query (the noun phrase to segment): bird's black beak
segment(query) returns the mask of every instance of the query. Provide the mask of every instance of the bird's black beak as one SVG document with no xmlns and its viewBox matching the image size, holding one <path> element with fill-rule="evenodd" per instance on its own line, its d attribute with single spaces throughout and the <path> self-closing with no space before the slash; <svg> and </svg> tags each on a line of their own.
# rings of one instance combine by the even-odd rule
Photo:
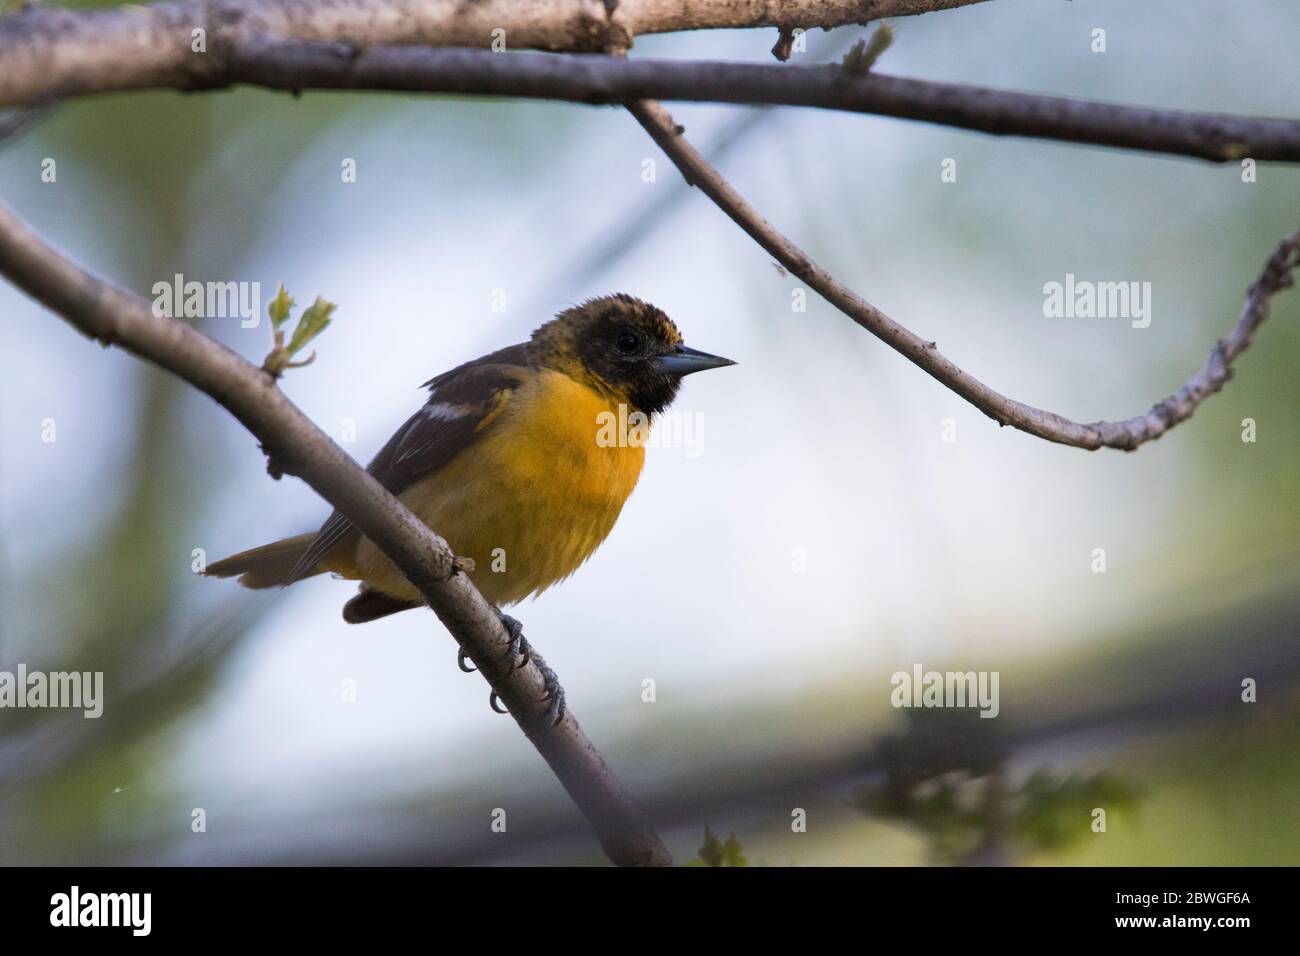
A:
<svg viewBox="0 0 1300 956">
<path fill-rule="evenodd" d="M 700 351 L 679 344 L 672 352 L 658 359 L 656 364 L 659 371 L 671 374 L 684 375 L 705 370 L 738 364 L 732 360 Z"/>
</svg>

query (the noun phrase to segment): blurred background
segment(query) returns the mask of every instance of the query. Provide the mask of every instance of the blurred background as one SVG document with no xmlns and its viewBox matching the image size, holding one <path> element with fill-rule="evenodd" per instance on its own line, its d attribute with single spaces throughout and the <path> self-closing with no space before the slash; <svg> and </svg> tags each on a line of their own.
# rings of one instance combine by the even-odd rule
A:
<svg viewBox="0 0 1300 956">
<path fill-rule="evenodd" d="M 284 378 L 287 394 L 363 463 L 424 399 L 419 383 L 465 360 L 518 340 L 565 305 L 616 289 L 652 300 L 675 318 L 691 345 L 738 359 L 738 368 L 688 380 L 673 410 L 693 427 L 692 447 L 656 447 L 612 537 L 572 580 L 513 611 L 557 672 L 587 733 L 655 821 L 680 863 L 733 832 L 748 864 L 1300 864 L 1300 415 L 1300 295 L 1285 292 L 1231 384 L 1184 425 L 1133 454 L 1070 450 L 997 426 L 809 293 L 806 313 L 791 308 L 798 285 L 675 171 L 625 110 L 498 100 L 242 91 L 112 96 L 64 104 L 0 148 L 2 198 L 75 259 L 144 295 L 170 278 L 260 283 L 262 313 L 280 281 L 304 305 L 319 293 L 339 305 L 313 364 Z M 211 559 L 319 525 L 330 509 L 298 480 L 270 481 L 257 442 L 211 400 L 125 354 L 97 348 L 5 284 L 0 286 L 4 339 L 0 395 L 0 669 L 103 671 L 105 712 L 0 709 L 0 863 L 597 863 L 603 859 L 583 820 L 512 721 L 488 710 L 486 684 L 455 667 L 455 644 L 427 611 L 354 628 L 339 617 L 354 585 L 319 577 L 281 593 L 250 592 L 193 574 L 195 548 Z M 1247 288 L 1280 238 L 1300 227 L 1300 170 L 1263 163 L 1249 183 L 1238 166 L 987 136 L 889 119 L 820 112 L 668 104 L 689 135 L 762 213 L 841 279 L 1002 393 L 1083 421 L 1130 417 L 1176 389 L 1234 322 Z M 1294 117 L 1300 18 L 1290 2 L 996 2 L 901 21 L 881 72 L 1175 108 Z M 1000 673 L 1000 716 L 892 708 L 890 674 L 915 667 Z M 1152 323 L 1043 317 L 1043 285 L 1078 278 L 1152 283 Z M 769 61 L 775 30 L 639 38 L 632 55 Z M 270 349 L 269 327 L 214 317 L 198 326 L 256 362 Z M 833 62 L 866 30 L 811 31 L 797 62 Z"/>
</svg>

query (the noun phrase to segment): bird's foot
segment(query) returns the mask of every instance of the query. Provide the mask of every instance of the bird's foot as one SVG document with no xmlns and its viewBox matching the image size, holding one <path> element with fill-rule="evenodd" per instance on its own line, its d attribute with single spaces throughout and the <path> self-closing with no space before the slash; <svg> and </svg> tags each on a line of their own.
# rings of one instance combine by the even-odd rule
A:
<svg viewBox="0 0 1300 956">
<path fill-rule="evenodd" d="M 532 650 L 523 633 L 523 626 L 520 621 L 498 610 L 498 616 L 511 639 L 505 656 L 512 658 L 518 653 L 520 660 L 517 666 L 522 668 L 531 660 Z"/>
<path fill-rule="evenodd" d="M 543 677 L 543 700 L 548 703 L 546 718 L 551 725 L 558 724 L 565 713 L 565 694 L 554 671 L 547 665 L 542 657 L 534 652 L 524 635 L 522 622 L 498 610 L 498 615 L 510 638 L 506 656 L 513 661 L 515 656 L 519 657 L 518 668 L 525 667 L 530 661 L 536 664 Z M 494 691 L 490 695 L 489 703 L 493 710 L 499 713 L 509 713 L 501 704 L 498 694 Z"/>
<path fill-rule="evenodd" d="M 548 722 L 552 725 L 558 724 L 563 717 L 566 709 L 565 694 L 554 671 L 539 656 L 534 658 L 544 679 L 544 691 L 543 700 L 548 701 L 548 708 L 546 714 Z"/>
<path fill-rule="evenodd" d="M 542 700 L 548 703 L 545 717 L 548 724 L 552 726 L 557 725 L 562 719 L 566 710 L 565 693 L 555 673 L 539 655 L 533 655 L 532 659 L 537 665 L 543 677 L 544 684 Z M 505 714 L 509 711 L 503 707 L 496 692 L 491 691 L 489 701 L 491 708 L 498 713 Z"/>
<path fill-rule="evenodd" d="M 516 654 L 520 656 L 518 667 L 525 667 L 531 658 L 532 649 L 523 635 L 523 624 L 516 619 L 499 611 L 498 616 L 510 637 L 510 641 L 505 656 L 513 658 Z M 464 649 L 460 648 L 458 652 L 458 666 L 464 673 L 474 673 L 477 669 L 470 661 Z"/>
</svg>

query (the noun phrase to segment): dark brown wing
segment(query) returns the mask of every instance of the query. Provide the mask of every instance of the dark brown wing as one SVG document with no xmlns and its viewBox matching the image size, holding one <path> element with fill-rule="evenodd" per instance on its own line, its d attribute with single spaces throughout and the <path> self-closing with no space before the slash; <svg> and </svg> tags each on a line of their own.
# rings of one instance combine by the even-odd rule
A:
<svg viewBox="0 0 1300 956">
<path fill-rule="evenodd" d="M 508 347 L 443 373 L 424 384 L 431 390 L 428 402 L 395 433 L 366 468 L 390 493 L 399 494 L 422 477 L 452 461 L 505 407 L 513 390 L 522 382 L 530 365 L 525 344 Z M 330 551 L 358 533 L 347 518 L 335 510 L 292 571 L 288 584 L 308 575 Z"/>
</svg>

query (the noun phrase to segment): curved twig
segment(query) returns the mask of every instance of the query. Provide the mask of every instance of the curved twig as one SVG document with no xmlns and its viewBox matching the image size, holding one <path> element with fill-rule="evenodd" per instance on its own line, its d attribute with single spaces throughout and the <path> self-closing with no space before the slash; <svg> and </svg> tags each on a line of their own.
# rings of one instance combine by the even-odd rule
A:
<svg viewBox="0 0 1300 956">
<path fill-rule="evenodd" d="M 1003 396 L 956 365 L 930 343 L 888 317 L 835 278 L 760 216 L 684 137 L 668 112 L 655 101 L 639 101 L 627 107 L 693 186 L 697 186 L 767 252 L 854 321 L 999 423 L 1048 440 L 1091 450 L 1106 447 L 1132 451 L 1190 417 L 1202 400 L 1221 389 L 1231 375 L 1231 363 L 1248 347 L 1257 328 L 1267 316 L 1270 297 L 1293 283 L 1293 272 L 1300 263 L 1300 231 L 1282 241 L 1270 257 L 1261 275 L 1251 286 L 1238 321 L 1227 338 L 1217 343 L 1205 365 L 1172 395 L 1152 407 L 1147 413 L 1122 421 L 1083 424 Z"/>
</svg>

